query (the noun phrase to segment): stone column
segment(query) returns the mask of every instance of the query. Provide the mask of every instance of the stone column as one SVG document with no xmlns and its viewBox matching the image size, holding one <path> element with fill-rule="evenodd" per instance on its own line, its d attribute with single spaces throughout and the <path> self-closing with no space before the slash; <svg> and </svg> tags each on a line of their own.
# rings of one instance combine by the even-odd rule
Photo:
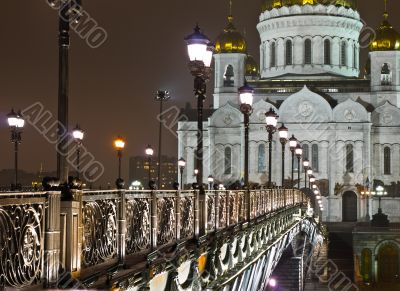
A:
<svg viewBox="0 0 400 291">
<path fill-rule="evenodd" d="M 60 261 L 60 215 L 59 217 L 60 209 L 60 192 L 47 192 L 47 200 L 48 206 L 45 213 L 45 231 L 44 268 L 44 274 L 46 287 L 55 287 L 58 280 Z"/>
<path fill-rule="evenodd" d="M 118 219 L 117 223 L 118 225 L 117 244 L 117 248 L 119 265 L 124 265 L 125 261 L 126 249 L 126 231 L 127 233 L 126 224 L 126 205 L 125 190 L 121 190 L 119 191 L 118 212 Z"/>
</svg>

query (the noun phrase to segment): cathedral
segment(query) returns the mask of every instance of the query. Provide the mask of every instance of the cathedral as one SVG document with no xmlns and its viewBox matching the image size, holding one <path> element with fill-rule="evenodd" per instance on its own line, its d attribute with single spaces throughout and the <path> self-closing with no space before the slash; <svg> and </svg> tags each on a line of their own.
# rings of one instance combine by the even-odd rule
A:
<svg viewBox="0 0 400 291">
<path fill-rule="evenodd" d="M 382 208 L 392 223 L 400 220 L 400 34 L 392 27 L 386 7 L 382 3 L 383 19 L 368 44 L 361 44 L 360 39 L 364 24 L 358 11 L 356 0 L 265 0 L 257 28 L 261 39 L 259 64 L 247 51 L 246 39 L 236 29 L 233 16 L 229 15 L 225 28 L 215 41 L 213 106 L 204 120 L 204 158 L 203 182 L 211 175 L 217 183 L 229 185 L 237 181 L 243 181 L 244 171 L 244 132 L 243 115 L 240 110 L 238 90 L 246 81 L 254 90 L 253 112 L 250 117 L 249 160 L 249 182 L 253 185 L 265 185 L 268 180 L 268 135 L 265 124 L 265 113 L 272 108 L 279 115 L 278 127 L 283 123 L 289 130 L 289 136 L 295 136 L 303 148 L 303 158 L 309 161 L 323 198 L 323 220 L 329 222 L 362 221 L 378 211 L 378 199 L 364 194 L 372 192 L 379 186 L 384 187 L 386 196 L 382 198 Z M 178 128 L 179 145 L 178 154 L 188 162 L 183 177 L 184 184 L 195 183 L 196 120 L 190 119 L 179 123 Z M 275 132 L 272 144 L 272 180 L 276 186 L 282 186 L 282 149 L 279 139 L 279 134 Z M 303 165 L 295 160 L 294 167 L 295 187 L 305 188 L 306 183 Z M 285 155 L 284 180 L 291 181 L 292 165 L 292 153 L 286 144 Z M 360 64 L 360 49 L 370 50 L 367 65 Z"/>
</svg>

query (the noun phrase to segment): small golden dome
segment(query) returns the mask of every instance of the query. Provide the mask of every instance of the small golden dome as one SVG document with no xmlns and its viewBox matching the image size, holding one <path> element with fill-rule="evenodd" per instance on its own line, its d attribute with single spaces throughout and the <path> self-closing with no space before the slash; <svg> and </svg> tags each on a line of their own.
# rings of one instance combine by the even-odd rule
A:
<svg viewBox="0 0 400 291">
<path fill-rule="evenodd" d="M 371 51 L 385 51 L 400 50 L 400 35 L 393 27 L 388 20 L 388 14 L 386 11 L 384 14 L 384 19 L 380 26 L 377 30 L 375 39 L 371 43 L 370 47 Z"/>
<path fill-rule="evenodd" d="M 219 54 L 220 53 L 246 53 L 247 49 L 246 42 L 244 38 L 236 29 L 233 23 L 233 17 L 229 15 L 228 19 L 228 23 L 226 27 L 222 33 L 218 37 L 216 41 L 215 48 L 215 53 Z"/>
<path fill-rule="evenodd" d="M 259 75 L 259 67 L 257 63 L 254 58 L 250 55 L 249 54 L 246 58 L 245 65 L 245 76 L 258 77 Z"/>
<path fill-rule="evenodd" d="M 342 6 L 348 8 L 356 9 L 357 7 L 357 0 L 265 0 L 263 6 L 263 11 L 270 10 L 274 8 L 278 8 L 286 6 L 299 5 L 299 6 L 308 5 L 315 5 L 319 4 L 324 5 L 331 5 Z"/>
</svg>

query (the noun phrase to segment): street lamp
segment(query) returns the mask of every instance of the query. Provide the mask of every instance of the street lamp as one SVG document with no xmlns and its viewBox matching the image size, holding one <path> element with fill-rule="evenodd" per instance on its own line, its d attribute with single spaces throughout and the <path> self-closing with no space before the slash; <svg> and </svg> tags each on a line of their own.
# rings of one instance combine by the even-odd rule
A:
<svg viewBox="0 0 400 291">
<path fill-rule="evenodd" d="M 185 159 L 181 158 L 178 161 L 178 165 L 180 172 L 180 189 L 183 190 L 183 171 L 186 166 L 186 163 Z"/>
<path fill-rule="evenodd" d="M 159 134 L 158 155 L 158 167 L 157 171 L 158 183 L 158 189 L 160 189 L 161 173 L 161 168 L 162 148 L 162 133 L 163 113 L 163 102 L 168 100 L 170 99 L 170 95 L 169 91 L 158 90 L 156 94 L 155 100 L 159 102 L 160 102 L 159 117 L 158 115 L 159 123 Z"/>
<path fill-rule="evenodd" d="M 80 177 L 80 154 L 82 143 L 84 137 L 84 133 L 79 126 L 80 125 L 76 125 L 76 126 L 72 133 L 73 137 L 75 140 L 77 147 L 76 151 L 77 157 L 76 159 L 77 175 L 78 180 Z"/>
<path fill-rule="evenodd" d="M 284 183 L 285 167 L 285 146 L 288 141 L 288 129 L 282 122 L 282 126 L 278 129 L 280 140 L 280 142 L 282 146 L 282 171 L 281 184 L 282 188 L 284 187 Z"/>
<path fill-rule="evenodd" d="M 246 80 L 244 86 L 240 87 L 239 89 L 240 105 L 241 103 L 240 109 L 244 116 L 245 143 L 245 148 L 244 171 L 244 185 L 247 190 L 249 186 L 249 157 L 248 159 L 249 151 L 249 119 L 252 112 L 253 97 L 254 89 L 248 85 Z"/>
<path fill-rule="evenodd" d="M 15 168 L 14 187 L 12 184 L 12 190 L 18 190 L 20 187 L 18 183 L 18 145 L 21 143 L 22 139 L 22 132 L 25 122 L 20 111 L 16 114 L 13 108 L 10 113 L 7 116 L 8 125 L 9 125 L 11 132 L 11 142 L 14 143 L 14 164 Z"/>
<path fill-rule="evenodd" d="M 121 166 L 122 152 L 125 147 L 125 140 L 120 136 L 118 136 L 114 141 L 114 147 L 117 151 L 118 161 L 118 178 L 116 182 L 117 187 L 118 189 L 122 189 L 124 185 L 124 182 L 122 178 L 121 177 Z"/>
<path fill-rule="evenodd" d="M 214 179 L 212 175 L 210 175 L 208 176 L 209 190 L 212 190 L 213 188 Z"/>
<path fill-rule="evenodd" d="M 275 133 L 277 124 L 278 117 L 279 117 L 271 107 L 270 110 L 265 114 L 266 118 L 266 128 L 268 133 L 269 151 L 269 164 L 268 183 L 268 187 L 271 188 L 272 184 L 271 185 L 272 175 L 272 142 L 273 134 Z"/>
<path fill-rule="evenodd" d="M 300 162 L 303 152 L 302 145 L 301 147 L 300 143 L 297 143 L 297 145 L 295 149 L 295 153 L 298 161 L 298 189 L 300 189 L 300 164 L 301 166 Z"/>
<path fill-rule="evenodd" d="M 154 151 L 152 147 L 150 146 L 152 145 L 148 145 L 146 149 L 145 148 L 145 153 L 148 159 L 148 180 L 149 186 L 150 188 L 151 176 L 151 161 L 152 163 L 151 159 L 154 153 Z"/>
<path fill-rule="evenodd" d="M 308 159 L 303 159 L 303 166 L 305 179 L 304 184 L 305 188 L 304 186 L 305 190 L 307 187 L 307 172 L 309 168 L 310 164 Z"/>
<path fill-rule="evenodd" d="M 292 136 L 289 140 L 289 145 L 292 157 L 292 161 L 291 178 L 291 187 L 294 188 L 294 160 L 295 150 L 297 146 L 298 142 L 297 138 L 293 135 Z"/>
<path fill-rule="evenodd" d="M 203 186 L 203 109 L 203 104 L 206 97 L 206 81 L 209 80 L 211 73 L 211 65 L 213 52 L 213 48 L 211 47 L 209 38 L 202 34 L 198 25 L 195 26 L 194 32 L 185 38 L 188 51 L 189 61 L 189 69 L 194 79 L 194 90 L 197 101 L 197 113 L 198 117 L 197 124 L 197 137 L 196 166 L 199 171 L 197 178 L 197 182 L 202 192 Z"/>
<path fill-rule="evenodd" d="M 309 167 L 307 171 L 306 172 L 308 177 L 311 178 L 309 177 L 313 174 L 313 170 Z M 310 180 L 309 181 L 309 188 L 313 187 L 312 186 Z"/>
<path fill-rule="evenodd" d="M 378 196 L 379 206 L 378 208 L 378 212 L 382 212 L 381 205 L 381 198 L 382 196 L 386 196 L 387 194 L 387 193 L 384 188 L 383 186 L 379 186 L 377 187 L 376 188 L 376 192 L 373 192 L 373 193 L 374 196 Z"/>
<path fill-rule="evenodd" d="M 386 196 L 387 194 L 383 186 L 380 185 L 376 187 L 375 192 L 372 192 L 372 195 L 377 196 L 379 200 L 378 213 L 374 214 L 371 223 L 371 225 L 375 227 L 388 227 L 389 225 L 389 223 L 388 216 L 383 213 L 381 206 L 381 200 L 382 196 Z"/>
</svg>

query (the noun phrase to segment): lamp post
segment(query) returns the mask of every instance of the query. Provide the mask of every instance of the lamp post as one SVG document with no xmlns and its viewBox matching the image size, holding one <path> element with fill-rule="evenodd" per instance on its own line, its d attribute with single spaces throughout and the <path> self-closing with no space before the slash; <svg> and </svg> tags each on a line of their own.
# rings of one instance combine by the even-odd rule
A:
<svg viewBox="0 0 400 291">
<path fill-rule="evenodd" d="M 80 154 L 82 143 L 84 137 L 84 133 L 79 126 L 78 124 L 73 131 L 72 134 L 77 146 L 76 151 L 77 156 L 76 159 L 77 174 L 77 178 L 80 179 Z"/>
<path fill-rule="evenodd" d="M 280 139 L 280 142 L 282 146 L 282 171 L 281 184 L 282 188 L 284 187 L 284 183 L 285 167 L 285 146 L 288 141 L 288 128 L 284 126 L 283 122 L 282 125 L 278 130 Z"/>
<path fill-rule="evenodd" d="M 182 190 L 184 189 L 183 185 L 182 181 L 183 183 L 183 171 L 186 166 L 186 162 L 185 159 L 181 158 L 178 161 L 178 167 L 180 171 L 180 189 Z"/>
<path fill-rule="evenodd" d="M 203 103 L 206 97 L 206 81 L 210 78 L 211 72 L 211 67 L 213 51 L 212 47 L 210 45 L 210 41 L 200 30 L 198 25 L 194 28 L 194 32 L 185 38 L 187 46 L 189 59 L 189 69 L 194 79 L 194 90 L 197 101 L 197 136 L 196 167 L 199 172 L 197 176 L 197 183 L 200 187 L 200 191 L 203 192 L 203 118 Z"/>
<path fill-rule="evenodd" d="M 310 175 L 309 178 L 310 186 L 310 190 L 312 186 L 311 185 L 316 182 L 316 179 L 314 175 Z"/>
<path fill-rule="evenodd" d="M 114 146 L 117 151 L 118 161 L 118 178 L 116 182 L 116 183 L 118 189 L 122 189 L 124 184 L 123 180 L 121 177 L 121 168 L 122 152 L 125 146 L 125 141 L 122 137 L 118 136 L 117 139 L 114 140 Z"/>
<path fill-rule="evenodd" d="M 168 100 L 170 99 L 170 95 L 169 91 L 158 90 L 155 99 L 156 101 L 160 102 L 159 121 L 159 133 L 158 154 L 158 166 L 157 170 L 158 184 L 157 183 L 158 189 L 160 189 L 161 173 L 161 168 L 162 148 L 162 135 L 163 109 L 163 102 Z"/>
<path fill-rule="evenodd" d="M 387 194 L 387 193 L 384 188 L 385 187 L 379 186 L 376 188 L 376 192 L 373 192 L 373 195 L 378 196 L 379 205 L 378 208 L 378 212 L 382 212 L 381 205 L 381 198 L 382 196 L 386 196 Z"/>
<path fill-rule="evenodd" d="M 20 187 L 18 183 L 18 145 L 21 143 L 22 139 L 22 132 L 25 122 L 20 112 L 16 113 L 15 113 L 13 109 L 12 109 L 10 113 L 7 116 L 8 125 L 9 125 L 11 132 L 11 142 L 14 143 L 14 167 L 15 169 L 14 186 L 11 186 L 12 190 L 16 190 L 20 189 Z"/>
<path fill-rule="evenodd" d="M 312 186 L 311 185 L 310 177 L 312 176 L 313 172 L 313 170 L 309 167 L 307 171 L 307 175 L 309 179 L 309 188 L 311 189 Z"/>
<path fill-rule="evenodd" d="M 212 175 L 209 175 L 208 178 L 209 190 L 212 190 L 213 188 L 214 179 Z"/>
<path fill-rule="evenodd" d="M 145 150 L 145 153 L 147 157 L 148 161 L 148 182 L 150 188 L 151 176 L 151 167 L 152 157 L 154 153 L 154 151 L 150 144 L 149 144 Z"/>
<path fill-rule="evenodd" d="M 300 189 L 300 162 L 303 152 L 303 150 L 300 144 L 301 143 L 297 143 L 297 145 L 295 149 L 295 153 L 298 161 L 298 189 Z"/>
<path fill-rule="evenodd" d="M 297 139 L 293 134 L 292 136 L 289 140 L 289 145 L 291 153 L 292 158 L 291 163 L 291 188 L 294 188 L 294 160 L 295 150 L 297 146 L 297 142 L 298 143 Z"/>
<path fill-rule="evenodd" d="M 272 178 L 272 142 L 273 134 L 275 133 L 277 124 L 278 117 L 279 117 L 271 107 L 270 110 L 265 114 L 266 118 L 266 128 L 268 133 L 269 151 L 269 164 L 268 183 L 268 187 L 271 188 L 272 186 L 271 182 Z"/>
<path fill-rule="evenodd" d="M 240 87 L 239 90 L 240 103 L 241 103 L 240 109 L 244 116 L 244 124 L 245 136 L 244 134 L 245 139 L 244 143 L 245 147 L 244 170 L 244 185 L 245 189 L 249 189 L 249 156 L 248 158 L 249 152 L 249 119 L 252 112 L 253 97 L 254 89 L 248 85 L 246 81 L 244 86 Z"/>
<path fill-rule="evenodd" d="M 69 149 L 68 148 L 68 144 L 69 136 L 64 134 L 68 132 L 68 101 L 69 97 L 68 93 L 69 85 L 69 55 L 70 37 L 69 32 L 71 23 L 78 23 L 81 16 L 82 5 L 81 0 L 64 0 L 59 7 L 59 75 L 58 102 L 58 129 L 57 136 L 58 134 L 57 153 L 57 175 L 62 183 L 67 183 L 68 179 L 68 165 L 67 158 Z M 54 0 L 48 0 L 49 4 L 55 7 L 58 1 Z"/>
<path fill-rule="evenodd" d="M 388 227 L 389 223 L 388 216 L 383 213 L 381 206 L 381 200 L 382 196 L 386 196 L 387 194 L 383 186 L 379 185 L 372 194 L 372 195 L 377 196 L 379 200 L 378 213 L 374 214 L 370 224 L 374 227 Z"/>
<path fill-rule="evenodd" d="M 306 190 L 307 186 L 307 172 L 309 168 L 310 164 L 308 159 L 303 159 L 303 163 L 304 175 L 305 180 L 304 183 L 304 187 Z"/>
</svg>

